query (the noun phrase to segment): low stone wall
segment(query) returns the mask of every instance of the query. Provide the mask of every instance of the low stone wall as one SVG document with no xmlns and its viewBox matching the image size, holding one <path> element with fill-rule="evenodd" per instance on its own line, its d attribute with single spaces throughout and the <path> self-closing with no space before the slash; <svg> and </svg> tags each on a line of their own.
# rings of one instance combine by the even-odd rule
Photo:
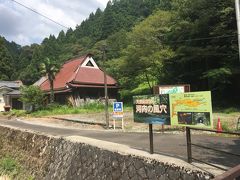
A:
<svg viewBox="0 0 240 180">
<path fill-rule="evenodd" d="M 67 180 L 76 179 L 117 179 L 115 180 L 121 179 L 125 180 L 130 179 L 157 179 L 174 180 L 181 179 L 185 180 L 198 179 L 211 179 L 213 176 L 198 169 L 181 160 L 155 154 L 153 155 L 143 151 L 133 149 L 127 146 L 83 137 L 75 136 L 62 138 L 60 137 L 53 137 L 25 131 L 0 126 L 0 157 L 7 153 L 12 156 L 20 159 L 22 164 L 38 179 L 69 179 Z"/>
<path fill-rule="evenodd" d="M 50 163 L 51 153 L 54 153 L 51 145 L 55 144 L 56 139 L 52 137 L 47 136 L 29 132 L 13 129 L 6 127 L 0 127 L 0 158 L 1 158 L 7 155 L 12 157 L 20 162 L 22 166 L 30 172 L 28 173 L 40 178 L 45 176 L 48 170 Z"/>
</svg>

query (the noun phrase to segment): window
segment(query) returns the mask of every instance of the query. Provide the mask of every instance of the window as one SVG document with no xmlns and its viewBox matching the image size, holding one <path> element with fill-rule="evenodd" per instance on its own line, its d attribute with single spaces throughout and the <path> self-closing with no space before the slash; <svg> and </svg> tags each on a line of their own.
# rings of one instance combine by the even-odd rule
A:
<svg viewBox="0 0 240 180">
<path fill-rule="evenodd" d="M 87 61 L 89 62 L 85 65 L 87 66 L 92 67 L 94 67 L 94 66 L 91 61 Z"/>
</svg>

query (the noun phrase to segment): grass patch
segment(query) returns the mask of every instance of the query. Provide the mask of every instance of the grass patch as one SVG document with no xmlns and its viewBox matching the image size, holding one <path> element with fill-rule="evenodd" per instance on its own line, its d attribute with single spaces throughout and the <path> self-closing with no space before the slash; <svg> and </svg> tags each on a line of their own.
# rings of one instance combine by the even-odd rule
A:
<svg viewBox="0 0 240 180">
<path fill-rule="evenodd" d="M 239 113 L 240 112 L 240 108 L 233 107 L 225 108 L 221 108 L 217 107 L 219 108 L 214 108 L 213 112 L 216 113 L 231 114 L 235 113 Z"/>
<path fill-rule="evenodd" d="M 16 109 L 12 110 L 9 112 L 4 112 L 5 115 L 18 116 L 16 117 L 25 116 L 30 113 L 26 112 L 28 111 L 22 110 L 14 110 Z"/>
<path fill-rule="evenodd" d="M 72 114 L 89 113 L 93 113 L 104 112 L 105 110 L 105 105 L 101 103 L 89 103 L 79 107 L 73 107 L 65 105 L 54 104 L 50 104 L 46 107 L 44 109 L 38 110 L 34 112 L 28 112 L 24 110 L 13 110 L 9 112 L 4 112 L 4 115 L 15 116 L 19 117 L 22 116 L 28 116 L 39 117 L 55 115 Z M 132 104 L 128 103 L 130 104 L 124 104 L 124 111 L 132 111 Z M 109 112 L 112 112 L 113 108 L 111 104 L 108 105 Z"/>
<path fill-rule="evenodd" d="M 2 177 L 8 179 L 15 179 L 30 180 L 34 180 L 35 178 L 35 177 L 29 174 L 27 170 L 23 168 L 19 162 L 15 159 L 8 155 L 6 155 L 0 159 L 0 180 L 1 178 Z"/>
<path fill-rule="evenodd" d="M 230 108 L 228 108 L 223 111 L 223 113 L 228 114 L 239 112 L 240 110 L 236 108 L 232 107 Z"/>
<path fill-rule="evenodd" d="M 7 175 L 12 178 L 16 177 L 19 173 L 20 173 L 21 169 L 19 165 L 16 160 L 15 160 L 12 158 L 7 156 L 7 157 L 2 158 L 0 161 L 0 175 Z"/>
<path fill-rule="evenodd" d="M 224 122 L 222 122 L 222 127 L 223 131 L 232 131 L 234 129 L 230 127 L 232 126 L 228 124 L 230 123 Z"/>
<path fill-rule="evenodd" d="M 59 105 L 55 106 L 49 106 L 45 109 L 36 111 L 37 112 L 33 112 L 29 115 L 36 117 L 46 116 L 53 115 L 70 114 L 74 114 L 96 112 L 100 112 L 104 110 L 104 105 L 99 103 L 91 103 L 84 105 L 80 107 L 72 107 L 64 105 L 62 106 Z"/>
</svg>

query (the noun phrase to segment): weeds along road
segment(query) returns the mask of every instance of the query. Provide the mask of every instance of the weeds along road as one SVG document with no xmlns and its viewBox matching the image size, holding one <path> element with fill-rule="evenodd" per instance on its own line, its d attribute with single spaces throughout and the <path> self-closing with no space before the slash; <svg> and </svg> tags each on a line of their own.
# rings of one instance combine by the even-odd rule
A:
<svg viewBox="0 0 240 180">
<path fill-rule="evenodd" d="M 42 125 L 31 123 L 27 123 L 23 121 L 2 119 L 0 121 L 0 125 L 20 128 L 26 130 L 30 130 L 40 132 L 46 134 L 60 136 L 64 137 L 76 135 L 117 143 L 127 145 L 133 148 L 142 150 L 149 151 L 149 138 L 148 133 L 144 132 L 122 132 L 110 130 L 86 130 L 73 128 L 55 127 Z M 178 158 L 185 160 L 187 159 L 186 144 L 186 138 L 184 133 L 173 134 L 167 133 L 154 133 L 154 153 L 165 155 Z M 192 142 L 198 144 L 230 152 L 237 154 L 240 154 L 240 137 L 221 137 L 214 135 L 209 135 L 205 134 L 203 135 L 192 135 Z M 240 164 L 240 158 L 219 153 L 209 150 L 192 147 L 193 157 L 212 163 L 222 165 L 228 167 L 232 167 L 236 165 Z"/>
</svg>

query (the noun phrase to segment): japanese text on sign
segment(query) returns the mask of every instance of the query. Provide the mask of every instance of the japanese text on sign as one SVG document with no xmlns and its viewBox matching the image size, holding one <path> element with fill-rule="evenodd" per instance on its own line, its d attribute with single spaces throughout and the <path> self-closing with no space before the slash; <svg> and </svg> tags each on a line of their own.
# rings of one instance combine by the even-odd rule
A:
<svg viewBox="0 0 240 180">
<path fill-rule="evenodd" d="M 167 105 L 136 105 L 136 113 L 167 113 Z"/>
</svg>

